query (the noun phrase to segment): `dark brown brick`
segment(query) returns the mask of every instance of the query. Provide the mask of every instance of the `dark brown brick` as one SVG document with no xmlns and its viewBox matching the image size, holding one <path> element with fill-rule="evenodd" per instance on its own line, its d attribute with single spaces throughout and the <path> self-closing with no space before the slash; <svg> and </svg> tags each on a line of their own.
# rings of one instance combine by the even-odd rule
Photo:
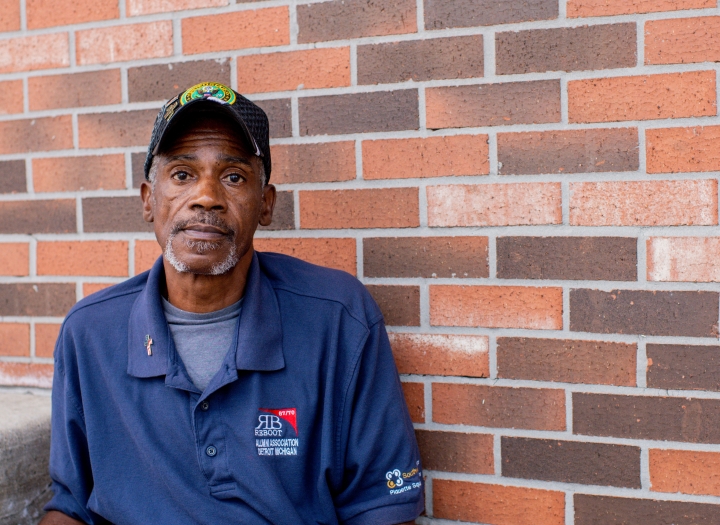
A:
<svg viewBox="0 0 720 525">
<path fill-rule="evenodd" d="M 161 101 L 167 100 L 184 90 L 200 82 L 209 81 L 219 82 L 229 86 L 231 82 L 230 73 L 230 64 L 228 59 L 219 59 L 172 63 L 128 68 L 128 93 L 130 102 Z"/>
<path fill-rule="evenodd" d="M 393 34 L 411 33 L 417 31 L 416 16 L 416 5 L 414 0 L 336 0 L 297 6 L 297 16 L 299 29 L 298 42 L 302 43 Z"/>
<path fill-rule="evenodd" d="M 83 219 L 83 228 L 85 232 L 153 232 L 153 225 L 144 221 L 142 214 L 142 202 L 139 196 L 131 197 L 110 197 L 88 198 L 82 199 Z"/>
<path fill-rule="evenodd" d="M 720 347 L 714 346 L 648 344 L 646 350 L 648 360 L 647 375 L 647 386 L 653 388 L 688 390 L 697 390 L 720 391 Z"/>
<path fill-rule="evenodd" d="M 424 383 L 402 382 L 401 385 L 412 423 L 425 423 Z"/>
<path fill-rule="evenodd" d="M 564 28 L 543 29 L 496 33 L 496 74 L 518 74 L 534 72 L 559 71 L 596 70 L 637 66 L 636 46 L 636 23 L 625 23 Z"/>
<path fill-rule="evenodd" d="M 133 188 L 140 188 L 141 184 L 146 180 L 144 172 L 144 164 L 146 156 L 146 152 L 138 152 L 136 153 L 132 153 L 131 157 Z"/>
<path fill-rule="evenodd" d="M 0 181 L 3 181 L 0 185 L 0 193 L 24 193 L 27 191 L 26 168 L 24 160 L 12 160 L 8 161 L 0 161 Z"/>
<path fill-rule="evenodd" d="M 667 501 L 574 494 L 575 525 L 715 525 L 720 522 L 720 506 L 710 504 L 689 502 Z"/>
<path fill-rule="evenodd" d="M 293 192 L 289 191 L 279 191 L 277 194 L 272 223 L 268 226 L 259 226 L 258 230 L 288 230 L 295 229 L 294 206 L 294 201 Z"/>
<path fill-rule="evenodd" d="M 428 80 L 482 77 L 484 72 L 482 35 L 407 41 L 359 46 L 357 52 L 358 83 L 363 84 L 375 84 L 401 82 L 409 80 L 422 81 Z"/>
<path fill-rule="evenodd" d="M 77 231 L 76 216 L 76 205 L 73 199 L 59 200 L 10 201 L 0 202 L 0 233 L 16 233 L 27 234 L 50 233 L 69 233 Z"/>
<path fill-rule="evenodd" d="M 64 316 L 74 304 L 76 299 L 75 285 L 71 283 L 16 283 L 12 284 L 0 284 L 0 316 Z"/>
<path fill-rule="evenodd" d="M 435 470 L 451 472 L 459 472 L 471 474 L 494 474 L 493 436 L 485 434 L 415 430 L 421 456 L 422 467 L 426 470 Z"/>
<path fill-rule="evenodd" d="M 409 130 L 419 129 L 418 94 L 416 90 L 401 90 L 399 91 L 364 93 L 316 97 L 304 97 L 299 100 L 300 131 L 302 135 L 316 135 Z"/>
<path fill-rule="evenodd" d="M 269 129 L 270 138 L 279 138 L 292 136 L 292 112 L 290 99 L 273 99 L 269 100 L 258 100 L 253 102 L 263 109 L 266 113 L 268 117 L 270 130 Z"/>
<path fill-rule="evenodd" d="M 637 128 L 617 128 L 611 129 L 568 130 L 498 134 L 498 149 L 499 171 L 500 175 L 511 175 L 557 173 L 581 173 L 635 171 L 639 169 L 639 143 Z"/>
<path fill-rule="evenodd" d="M 533 389 L 447 383 L 432 383 L 433 421 L 439 423 L 493 427 L 544 430 L 562 430 L 566 429 L 565 418 L 565 395 L 562 389 Z"/>
<path fill-rule="evenodd" d="M 368 238 L 363 241 L 364 265 L 364 275 L 368 277 L 439 277 L 478 278 L 488 277 L 488 241 L 486 237 L 384 237 L 382 238 Z"/>
<path fill-rule="evenodd" d="M 558 18 L 558 0 L 520 0 L 511 2 L 494 0 L 424 0 L 424 20 L 426 29 L 442 29 L 456 27 L 486 26 L 536 20 L 546 20 Z"/>
<path fill-rule="evenodd" d="M 506 477 L 585 484 L 633 488 L 640 488 L 640 447 L 542 439 L 502 437 L 501 445 L 502 463 L 502 475 Z"/>
<path fill-rule="evenodd" d="M 591 394 L 573 393 L 573 432 L 577 434 L 599 436 L 609 436 L 623 438 L 702 443 L 720 443 L 720 400 L 709 399 Z"/>
<path fill-rule="evenodd" d="M 356 179 L 355 141 L 327 142 L 326 143 L 277 145 L 271 147 L 272 167 L 272 178 L 275 184 L 313 182 L 332 182 Z"/>
<path fill-rule="evenodd" d="M 637 348 L 635 344 L 620 343 L 612 342 L 502 337 L 497 340 L 497 357 L 498 377 L 504 378 L 573 383 L 636 386 L 636 356 Z"/>
<path fill-rule="evenodd" d="M 122 102 L 121 85 L 121 71 L 118 69 L 106 70 L 59 75 L 32 77 L 28 78 L 29 107 L 31 111 L 66 108 L 118 104 Z"/>
<path fill-rule="evenodd" d="M 637 238 L 587 237 L 499 237 L 496 242 L 497 250 L 497 277 L 509 279 L 559 279 L 632 281 L 637 280 Z"/>
<path fill-rule="evenodd" d="M 420 326 L 420 294 L 419 287 L 415 286 L 398 286 L 376 285 L 367 285 L 367 288 L 377 303 L 381 310 L 385 319 L 385 324 L 389 326 Z"/>
<path fill-rule="evenodd" d="M 714 292 L 614 290 L 607 292 L 599 290 L 578 289 L 570 291 L 570 331 L 630 334 L 707 337 L 718 337 L 718 294 Z"/>
<path fill-rule="evenodd" d="M 428 88 L 426 92 L 427 126 L 432 129 L 463 127 L 490 126 L 556 122 L 560 122 L 560 83 L 556 80 L 542 80 L 540 81 L 512 82 L 505 83 Z"/>
<path fill-rule="evenodd" d="M 117 112 L 83 114 L 78 116 L 78 123 L 79 143 L 81 148 L 93 148 L 139 146 L 147 145 L 150 141 L 151 134 L 157 113 L 157 109 L 141 110 Z"/>
<path fill-rule="evenodd" d="M 0 154 L 9 154 L 69 149 L 73 148 L 72 118 L 68 114 L 63 116 L 0 121 Z"/>
</svg>

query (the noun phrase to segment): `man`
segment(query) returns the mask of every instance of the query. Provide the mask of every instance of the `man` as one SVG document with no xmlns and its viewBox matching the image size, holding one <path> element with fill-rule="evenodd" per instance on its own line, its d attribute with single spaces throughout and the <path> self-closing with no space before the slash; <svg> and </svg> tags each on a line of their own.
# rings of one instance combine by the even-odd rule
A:
<svg viewBox="0 0 720 525">
<path fill-rule="evenodd" d="M 169 101 L 158 114 L 145 166 L 146 179 L 141 188 L 144 218 L 152 223 L 163 253 L 150 271 L 84 299 L 71 310 L 63 325 L 55 351 L 51 462 L 54 495 L 42 524 L 275 524 L 395 524 L 412 522 L 423 509 L 423 485 L 418 452 L 380 312 L 361 283 L 345 273 L 317 267 L 286 256 L 254 253 L 252 242 L 257 226 L 271 223 L 276 188 L 267 183 L 271 170 L 267 117 L 262 110 L 226 86 L 202 82 Z"/>
</svg>

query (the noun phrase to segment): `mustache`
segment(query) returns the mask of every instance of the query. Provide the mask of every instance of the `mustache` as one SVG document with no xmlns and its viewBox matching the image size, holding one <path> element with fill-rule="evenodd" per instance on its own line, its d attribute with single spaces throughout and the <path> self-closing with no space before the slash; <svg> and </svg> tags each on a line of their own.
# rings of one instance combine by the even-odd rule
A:
<svg viewBox="0 0 720 525">
<path fill-rule="evenodd" d="M 228 225 L 225 221 L 212 212 L 204 211 L 200 211 L 190 218 L 180 220 L 174 223 L 171 231 L 171 235 L 176 235 L 181 231 L 185 229 L 192 224 L 204 224 L 218 228 L 225 232 L 230 237 L 235 237 L 236 233 L 234 229 Z"/>
</svg>

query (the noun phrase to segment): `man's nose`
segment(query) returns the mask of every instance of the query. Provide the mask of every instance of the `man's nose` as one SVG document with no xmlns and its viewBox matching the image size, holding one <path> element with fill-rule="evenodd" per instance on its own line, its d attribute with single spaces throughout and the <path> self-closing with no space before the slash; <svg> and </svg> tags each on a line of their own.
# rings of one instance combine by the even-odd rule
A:
<svg viewBox="0 0 720 525">
<path fill-rule="evenodd" d="M 193 190 L 193 194 L 188 206 L 192 208 L 202 208 L 208 210 L 220 210 L 225 209 L 226 205 L 222 186 L 221 182 L 214 177 L 210 176 L 202 176 L 194 186 Z"/>
</svg>

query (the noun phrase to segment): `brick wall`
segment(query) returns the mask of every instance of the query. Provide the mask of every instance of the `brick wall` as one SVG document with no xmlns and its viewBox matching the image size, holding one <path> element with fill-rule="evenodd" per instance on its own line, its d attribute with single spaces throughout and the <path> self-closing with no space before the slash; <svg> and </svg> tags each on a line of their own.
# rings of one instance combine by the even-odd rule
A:
<svg viewBox="0 0 720 525">
<path fill-rule="evenodd" d="M 720 154 L 716 61 L 720 61 L 720 11 L 715 0 L 266 0 L 0 0 L 0 384 L 50 387 L 53 343 L 64 314 L 80 298 L 147 269 L 160 251 L 140 213 L 138 192 L 146 143 L 158 105 L 182 88 L 209 78 L 231 85 L 262 105 L 271 117 L 273 175 L 280 192 L 274 225 L 258 234 L 257 249 L 283 252 L 353 273 L 366 283 L 384 312 L 421 446 L 428 484 L 426 524 L 456 520 L 497 525 L 720 524 L 720 402 L 718 177 Z"/>
</svg>

